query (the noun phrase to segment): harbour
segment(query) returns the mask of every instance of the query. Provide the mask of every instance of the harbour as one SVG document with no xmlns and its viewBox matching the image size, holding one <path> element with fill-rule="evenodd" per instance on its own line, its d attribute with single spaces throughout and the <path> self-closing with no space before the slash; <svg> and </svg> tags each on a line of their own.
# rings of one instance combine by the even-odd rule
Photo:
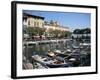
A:
<svg viewBox="0 0 100 80">
<path fill-rule="evenodd" d="M 23 26 L 22 49 L 22 60 L 23 64 L 22 65 L 24 70 L 31 69 L 37 69 L 60 68 L 77 67 L 91 66 L 91 30 L 90 26 L 85 26 L 84 23 L 84 21 L 82 22 L 80 22 L 81 19 L 87 18 L 86 16 L 81 13 L 79 14 L 73 13 L 74 15 L 78 17 L 77 15 L 81 15 L 80 18 L 81 16 L 83 17 L 78 20 L 80 21 L 74 20 L 76 21 L 72 21 L 74 18 L 73 19 L 72 14 L 67 13 L 45 12 L 38 12 L 35 14 L 34 15 L 35 11 L 30 11 L 24 10 L 23 13 Z M 71 16 L 71 24 L 73 24 L 73 27 L 72 25 L 68 26 L 67 24 L 69 21 L 69 19 L 67 17 Z M 74 25 L 76 25 L 78 21 L 78 23 L 81 27 L 80 28 L 78 24 L 75 28 Z M 56 16 L 51 16 L 47 14 L 52 14 Z M 88 14 L 86 14 L 88 17 L 89 19 L 90 15 Z M 70 16 L 62 16 L 65 15 L 67 14 Z M 42 15 L 38 14 L 41 13 Z M 58 14 L 59 16 L 56 15 Z M 83 23 L 83 24 L 79 24 L 82 23 Z M 84 27 L 81 26 L 83 25 Z M 44 15 L 45 14 L 47 15 Z M 61 18 L 62 17 L 64 18 Z M 59 18 L 61 19 L 58 19 Z"/>
<path fill-rule="evenodd" d="M 74 41 L 70 39 L 66 39 L 61 40 L 49 40 L 45 42 L 45 39 L 44 41 L 28 42 L 25 44 L 24 42 L 25 47 L 24 45 L 24 50 L 23 54 L 26 59 L 25 61 L 24 59 L 25 63 L 31 63 L 34 69 L 50 68 L 55 68 L 70 67 L 75 67 L 88 66 L 92 65 L 89 63 L 91 63 L 90 61 L 91 57 L 89 56 L 91 56 L 90 47 L 91 45 L 89 43 L 83 42 L 85 43 L 80 43 L 76 41 Z"/>
</svg>

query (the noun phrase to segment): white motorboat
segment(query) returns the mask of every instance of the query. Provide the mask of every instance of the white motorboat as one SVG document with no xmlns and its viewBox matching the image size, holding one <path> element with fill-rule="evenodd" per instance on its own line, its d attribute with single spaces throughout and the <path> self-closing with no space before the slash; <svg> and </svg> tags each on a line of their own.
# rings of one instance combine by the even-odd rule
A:
<svg viewBox="0 0 100 80">
<path fill-rule="evenodd" d="M 60 60 L 62 59 L 55 57 L 51 58 L 46 56 L 44 57 L 42 57 L 38 55 L 36 55 L 32 56 L 33 59 L 44 66 L 50 67 L 50 68 L 63 67 L 68 67 L 70 65 L 63 60 L 65 59 Z"/>
</svg>

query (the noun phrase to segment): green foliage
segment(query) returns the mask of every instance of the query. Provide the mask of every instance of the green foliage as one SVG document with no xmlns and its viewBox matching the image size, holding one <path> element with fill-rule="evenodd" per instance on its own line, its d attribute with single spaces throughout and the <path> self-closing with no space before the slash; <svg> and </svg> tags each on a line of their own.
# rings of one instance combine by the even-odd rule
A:
<svg viewBox="0 0 100 80">
<path fill-rule="evenodd" d="M 54 37 L 57 38 L 58 38 L 60 34 L 60 30 L 53 30 Z"/>
<path fill-rule="evenodd" d="M 86 28 L 84 29 L 76 29 L 72 32 L 75 34 L 90 34 L 91 32 L 90 28 Z"/>
<path fill-rule="evenodd" d="M 27 30 L 27 34 L 28 32 L 29 36 L 39 35 L 43 35 L 45 31 L 45 28 L 33 27 L 28 27 Z"/>
<path fill-rule="evenodd" d="M 46 29 L 45 28 L 35 27 L 27 27 L 26 29 L 26 33 L 29 34 L 30 38 L 31 38 L 35 35 L 40 35 L 38 36 L 46 34 L 44 35 L 47 36 L 48 38 L 48 36 L 56 38 L 60 38 L 69 37 L 71 34 L 71 32 L 67 31 L 56 30 L 50 29 L 49 28 L 48 32 L 45 32 Z"/>
<path fill-rule="evenodd" d="M 69 31 L 65 31 L 65 37 L 67 37 L 71 36 L 72 33 Z"/>
<path fill-rule="evenodd" d="M 75 34 L 80 34 L 81 30 L 80 29 L 76 29 L 72 32 Z"/>
<path fill-rule="evenodd" d="M 49 28 L 48 34 L 53 37 L 58 38 L 62 38 L 67 37 L 71 35 L 71 32 L 67 31 L 56 30 L 50 29 Z"/>
<path fill-rule="evenodd" d="M 81 41 L 81 39 L 90 39 L 90 36 L 87 35 L 91 33 L 91 29 L 89 28 L 85 28 L 83 29 L 76 29 L 73 31 L 74 32 L 72 33 L 77 35 L 77 39 Z M 80 35 L 82 36 L 78 36 L 78 34 Z M 85 33 L 85 37 L 84 35 Z M 72 38 L 74 38 L 73 36 Z"/>
</svg>

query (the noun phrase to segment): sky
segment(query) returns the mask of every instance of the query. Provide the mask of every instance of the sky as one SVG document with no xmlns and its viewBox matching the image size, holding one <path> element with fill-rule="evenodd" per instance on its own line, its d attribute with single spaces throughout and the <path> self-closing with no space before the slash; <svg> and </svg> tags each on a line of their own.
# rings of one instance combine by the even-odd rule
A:
<svg viewBox="0 0 100 80">
<path fill-rule="evenodd" d="M 27 10 L 23 10 L 24 13 L 27 13 L 33 15 L 41 16 L 45 18 L 44 20 L 46 21 L 50 21 L 51 20 L 59 22 L 61 26 L 67 27 L 72 31 L 75 29 L 79 28 L 80 29 L 86 28 L 91 26 L 91 14 L 89 13 L 82 13 L 68 12 L 61 12 L 47 11 L 41 11 Z"/>
</svg>

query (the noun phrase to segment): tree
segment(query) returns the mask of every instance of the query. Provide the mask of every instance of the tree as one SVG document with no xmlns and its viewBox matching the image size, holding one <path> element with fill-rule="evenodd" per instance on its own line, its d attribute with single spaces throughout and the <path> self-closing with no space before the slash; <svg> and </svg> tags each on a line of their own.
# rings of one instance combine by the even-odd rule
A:
<svg viewBox="0 0 100 80">
<path fill-rule="evenodd" d="M 38 26 L 37 30 L 38 28 L 38 33 L 39 35 L 43 35 L 46 29 L 44 28 L 39 28 Z"/>
<path fill-rule="evenodd" d="M 60 38 L 64 38 L 66 35 L 66 31 L 60 31 Z"/>
<path fill-rule="evenodd" d="M 76 29 L 72 32 L 75 34 L 80 34 L 80 29 Z"/>
<path fill-rule="evenodd" d="M 77 35 L 77 39 L 76 37 L 77 41 L 79 38 L 80 33 L 81 33 L 80 29 L 76 29 L 73 31 L 74 32 L 72 33 Z"/>
<path fill-rule="evenodd" d="M 63 37 L 70 37 L 72 33 L 69 31 L 65 31 L 64 34 L 65 32 L 65 36 Z"/>
<path fill-rule="evenodd" d="M 91 32 L 90 28 L 86 28 L 85 30 L 84 28 L 84 33 L 86 34 L 90 34 Z"/>
<path fill-rule="evenodd" d="M 85 30 L 84 28 L 84 34 L 86 34 L 86 37 L 85 38 L 89 39 L 91 37 L 89 36 L 91 32 L 90 28 L 86 28 Z"/>
<path fill-rule="evenodd" d="M 50 25 L 53 25 L 54 23 L 52 19 L 50 22 Z"/>
<path fill-rule="evenodd" d="M 48 22 L 46 21 L 43 22 L 45 23 L 43 24 L 48 25 Z"/>
<path fill-rule="evenodd" d="M 60 30 L 53 30 L 53 34 L 55 38 L 58 38 L 60 34 Z"/>
<path fill-rule="evenodd" d="M 53 29 L 49 29 L 47 33 L 48 35 L 53 37 L 54 35 L 53 31 L 55 31 Z"/>
<path fill-rule="evenodd" d="M 27 35 L 28 33 L 30 37 L 33 37 L 35 35 L 43 35 L 45 31 L 45 28 L 35 27 L 28 27 L 27 30 Z"/>
<path fill-rule="evenodd" d="M 90 28 L 84 28 L 84 29 L 76 29 L 73 31 L 73 34 L 76 34 L 77 35 L 77 39 L 82 40 L 82 39 L 89 39 L 90 37 L 89 35 L 90 35 L 91 31 Z M 80 37 L 78 37 L 78 35 L 80 35 Z M 86 34 L 84 35 L 84 34 Z M 89 34 L 89 35 L 88 34 Z M 86 35 L 86 36 L 85 35 Z"/>
<path fill-rule="evenodd" d="M 34 28 L 32 27 L 28 27 L 27 30 L 27 34 L 29 34 L 30 38 L 33 38 L 31 37 L 37 33 L 35 31 L 34 33 Z"/>
</svg>

